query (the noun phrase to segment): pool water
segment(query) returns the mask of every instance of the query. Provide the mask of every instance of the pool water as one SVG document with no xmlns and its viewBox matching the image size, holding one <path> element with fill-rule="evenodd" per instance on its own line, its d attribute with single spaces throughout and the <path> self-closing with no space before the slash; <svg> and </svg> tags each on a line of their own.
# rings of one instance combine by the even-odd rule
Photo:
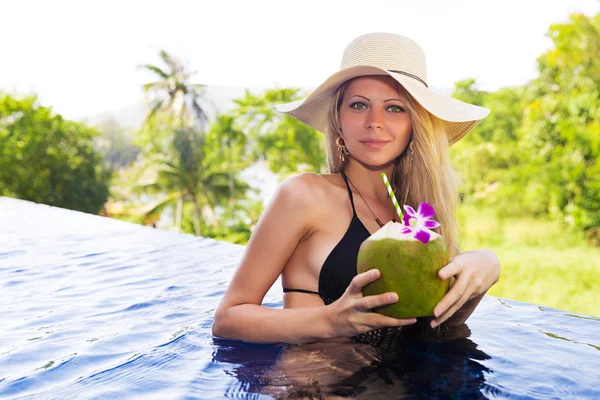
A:
<svg viewBox="0 0 600 400">
<path fill-rule="evenodd" d="M 0 197 L 0 398 L 180 398 L 215 399 L 328 398 L 389 399 L 412 398 L 600 398 L 600 318 L 487 296 L 465 325 L 456 329 L 436 332 L 401 332 L 379 347 L 339 340 L 302 345 L 269 344 L 259 345 L 214 338 L 210 332 L 214 311 L 242 254 L 244 247 L 193 236 L 173 233 L 81 213 Z M 281 285 L 277 281 L 264 300 L 266 306 L 281 307 Z"/>
</svg>

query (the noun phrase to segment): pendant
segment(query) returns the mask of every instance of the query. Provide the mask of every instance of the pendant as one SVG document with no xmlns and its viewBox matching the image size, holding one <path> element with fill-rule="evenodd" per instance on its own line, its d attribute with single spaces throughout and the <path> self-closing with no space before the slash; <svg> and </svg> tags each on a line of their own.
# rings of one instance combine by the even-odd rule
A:
<svg viewBox="0 0 600 400">
<path fill-rule="evenodd" d="M 382 226 L 384 225 L 379 218 L 377 218 L 375 219 L 377 223 L 378 223 L 380 227 L 384 227 Z"/>
</svg>

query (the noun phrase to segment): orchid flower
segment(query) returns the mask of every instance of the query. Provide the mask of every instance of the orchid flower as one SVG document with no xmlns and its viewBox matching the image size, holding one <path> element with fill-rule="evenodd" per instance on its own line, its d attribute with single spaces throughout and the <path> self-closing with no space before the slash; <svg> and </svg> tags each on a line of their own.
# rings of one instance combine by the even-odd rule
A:
<svg viewBox="0 0 600 400">
<path fill-rule="evenodd" d="M 423 201 L 419 206 L 417 211 L 407 205 L 403 205 L 406 212 L 403 217 L 404 230 L 401 232 L 405 234 L 410 234 L 417 240 L 425 244 L 429 242 L 432 232 L 430 229 L 438 228 L 441 224 L 431 219 L 434 215 L 434 208 L 429 204 Z"/>
</svg>

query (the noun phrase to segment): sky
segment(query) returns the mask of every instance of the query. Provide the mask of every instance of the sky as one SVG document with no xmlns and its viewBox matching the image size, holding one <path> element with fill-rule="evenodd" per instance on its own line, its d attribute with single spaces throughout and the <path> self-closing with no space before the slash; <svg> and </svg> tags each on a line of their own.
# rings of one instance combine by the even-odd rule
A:
<svg viewBox="0 0 600 400">
<path fill-rule="evenodd" d="M 415 40 L 424 48 L 428 66 L 428 82 L 431 87 L 451 90 L 455 81 L 475 77 L 481 90 L 494 90 L 506 86 L 523 85 L 536 76 L 536 58 L 552 44 L 545 35 L 551 23 L 567 22 L 569 13 L 578 12 L 593 16 L 600 12 L 600 0 L 521 0 L 483 1 L 385 0 L 220 1 L 137 1 L 131 0 L 41 1 L 21 0 L 0 2 L 0 88 L 15 93 L 37 93 L 41 103 L 70 119 L 78 119 L 108 111 L 114 111 L 139 103 L 143 98 L 141 85 L 153 79 L 138 66 L 149 63 L 159 63 L 158 50 L 163 49 L 188 61 L 191 69 L 197 72 L 195 82 L 213 86 L 258 88 L 289 87 L 313 88 L 338 70 L 344 47 L 356 37 L 368 32 L 390 32 L 402 34 Z"/>
</svg>

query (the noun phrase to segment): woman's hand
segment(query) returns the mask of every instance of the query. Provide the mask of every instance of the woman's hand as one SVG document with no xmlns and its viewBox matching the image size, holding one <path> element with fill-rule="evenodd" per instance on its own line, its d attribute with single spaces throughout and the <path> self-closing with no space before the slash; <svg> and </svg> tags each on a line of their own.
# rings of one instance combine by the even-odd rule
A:
<svg viewBox="0 0 600 400">
<path fill-rule="evenodd" d="M 453 277 L 457 279 L 449 291 L 433 310 L 436 318 L 431 323 L 432 329 L 456 315 L 452 320 L 454 325 L 464 323 L 489 288 L 498 281 L 500 274 L 500 263 L 494 253 L 488 250 L 479 250 L 460 254 L 438 272 L 438 276 L 443 280 Z"/>
<path fill-rule="evenodd" d="M 398 319 L 386 316 L 370 311 L 374 308 L 386 305 L 392 304 L 398 301 L 398 295 L 393 292 L 384 293 L 379 295 L 367 296 L 363 296 L 362 289 L 368 284 L 377 280 L 380 276 L 379 270 L 375 269 L 356 275 L 343 295 L 336 301 L 328 306 L 330 309 L 329 315 L 332 337 L 348 337 L 367 332 L 374 329 L 386 327 L 395 327 L 413 324 L 416 322 L 416 318 L 402 319 Z"/>
</svg>

